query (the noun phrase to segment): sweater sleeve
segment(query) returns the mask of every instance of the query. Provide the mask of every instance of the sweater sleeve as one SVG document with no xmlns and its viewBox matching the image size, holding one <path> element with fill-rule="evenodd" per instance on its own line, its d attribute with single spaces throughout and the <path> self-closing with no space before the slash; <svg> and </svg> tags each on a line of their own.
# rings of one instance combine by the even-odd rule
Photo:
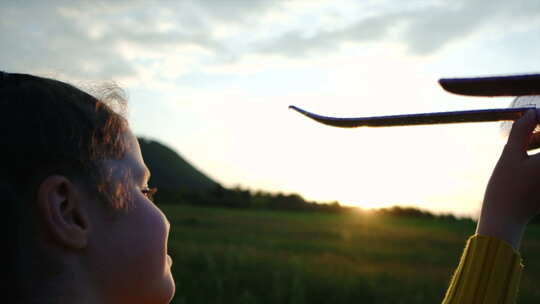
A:
<svg viewBox="0 0 540 304">
<path fill-rule="evenodd" d="M 507 243 L 499 239 L 487 236 L 475 234 L 468 239 L 467 243 L 458 266 L 454 274 L 442 304 L 459 303 L 515 303 L 520 280 L 523 267 L 520 254 Z"/>
</svg>

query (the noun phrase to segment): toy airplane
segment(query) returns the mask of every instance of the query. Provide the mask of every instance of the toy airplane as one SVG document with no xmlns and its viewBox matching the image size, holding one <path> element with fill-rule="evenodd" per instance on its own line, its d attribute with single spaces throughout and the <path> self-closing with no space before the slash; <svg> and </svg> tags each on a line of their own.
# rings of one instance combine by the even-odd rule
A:
<svg viewBox="0 0 540 304">
<path fill-rule="evenodd" d="M 309 112 L 292 105 L 288 107 L 314 120 L 327 125 L 344 128 L 365 127 L 381 127 L 415 125 L 497 121 L 512 121 L 518 119 L 528 110 L 540 107 L 540 96 L 535 96 L 540 94 L 540 74 L 504 76 L 473 78 L 456 78 L 440 79 L 439 83 L 446 91 L 456 94 L 471 96 L 483 96 L 487 97 L 504 96 L 516 96 L 510 108 L 457 111 L 383 116 L 348 118 L 342 118 L 323 116 Z"/>
</svg>

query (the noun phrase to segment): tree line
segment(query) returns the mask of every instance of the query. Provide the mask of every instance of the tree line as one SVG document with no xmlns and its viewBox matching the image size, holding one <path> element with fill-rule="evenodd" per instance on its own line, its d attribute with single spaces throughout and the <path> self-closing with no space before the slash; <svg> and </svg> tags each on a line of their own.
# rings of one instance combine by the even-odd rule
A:
<svg viewBox="0 0 540 304">
<path fill-rule="evenodd" d="M 238 186 L 233 188 L 226 188 L 217 183 L 214 188 L 208 191 L 195 191 L 187 189 L 182 189 L 174 191 L 168 190 L 159 190 L 154 197 L 157 204 L 182 204 L 211 207 L 220 207 L 244 209 L 257 209 L 316 212 L 338 213 L 349 212 L 358 209 L 354 207 L 343 206 L 337 201 L 323 203 L 305 200 L 301 195 L 297 194 L 272 193 L 259 190 L 255 191 Z M 389 208 L 382 208 L 372 211 L 379 214 L 406 217 L 438 219 L 450 221 L 454 221 L 459 220 L 454 215 L 449 213 L 443 214 L 436 214 L 413 207 L 406 207 L 394 206 Z"/>
<path fill-rule="evenodd" d="M 272 193 L 263 191 L 253 191 L 248 189 L 244 189 L 238 186 L 233 188 L 226 188 L 218 184 L 214 188 L 208 191 L 194 191 L 186 189 L 175 191 L 166 190 L 164 191 L 159 190 L 154 197 L 157 204 L 184 204 L 210 207 L 214 206 L 232 208 L 250 208 L 279 210 L 302 211 L 341 212 L 351 210 L 352 208 L 340 205 L 337 201 L 326 203 L 321 203 L 306 201 L 304 198 L 297 194 Z"/>
</svg>

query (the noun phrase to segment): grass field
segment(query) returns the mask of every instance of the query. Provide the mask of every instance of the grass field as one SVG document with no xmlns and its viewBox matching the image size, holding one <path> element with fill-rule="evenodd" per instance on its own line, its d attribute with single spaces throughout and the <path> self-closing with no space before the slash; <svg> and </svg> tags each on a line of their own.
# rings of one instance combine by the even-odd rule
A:
<svg viewBox="0 0 540 304">
<path fill-rule="evenodd" d="M 173 271 L 177 287 L 176 295 L 172 303 L 239 303 L 296 303 L 300 304 L 333 303 L 441 303 L 452 273 L 457 264 L 468 236 L 474 233 L 475 223 L 469 220 L 455 221 L 378 216 L 360 213 L 332 214 L 265 211 L 261 210 L 239 210 L 164 205 L 160 206 L 171 222 L 169 250 L 174 260 Z M 522 252 L 525 266 L 518 303 L 540 303 L 540 226 L 530 226 L 523 241 Z"/>
</svg>

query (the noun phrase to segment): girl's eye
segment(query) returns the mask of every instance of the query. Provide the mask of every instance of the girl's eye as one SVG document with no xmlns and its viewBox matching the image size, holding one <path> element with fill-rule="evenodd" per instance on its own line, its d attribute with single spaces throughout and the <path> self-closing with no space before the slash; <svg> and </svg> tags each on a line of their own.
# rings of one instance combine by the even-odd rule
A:
<svg viewBox="0 0 540 304">
<path fill-rule="evenodd" d="M 149 188 L 148 187 L 141 190 L 141 191 L 149 200 L 153 201 L 154 199 L 154 195 L 157 191 L 157 187 Z"/>
</svg>

